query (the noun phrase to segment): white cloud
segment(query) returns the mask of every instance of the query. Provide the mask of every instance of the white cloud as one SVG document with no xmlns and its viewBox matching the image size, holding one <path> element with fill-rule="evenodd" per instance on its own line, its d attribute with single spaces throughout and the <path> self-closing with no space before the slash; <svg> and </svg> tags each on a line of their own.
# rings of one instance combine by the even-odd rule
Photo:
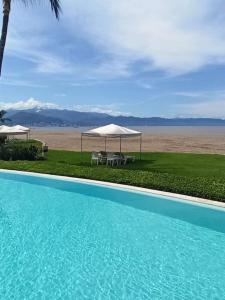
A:
<svg viewBox="0 0 225 300">
<path fill-rule="evenodd" d="M 74 107 L 65 106 L 61 106 L 54 103 L 40 101 L 33 98 L 29 98 L 28 100 L 22 101 L 10 102 L 4 103 L 6 102 L 0 102 L 0 109 L 7 110 L 22 110 L 37 109 L 35 110 L 44 109 L 65 109 L 83 112 L 90 112 L 103 113 L 115 116 L 122 115 L 129 115 L 126 113 L 122 112 L 119 110 L 122 105 L 120 104 L 100 105 L 102 104 L 88 105 L 82 105 L 78 104 L 73 106 Z"/>
<path fill-rule="evenodd" d="M 177 110 L 185 117 L 199 117 L 216 118 L 220 118 L 224 119 L 225 117 L 225 97 L 224 99 L 216 100 L 209 100 L 200 102 L 185 104 L 181 104 L 176 106 Z"/>
<path fill-rule="evenodd" d="M 40 43 L 38 44 L 37 38 L 31 37 L 30 39 L 27 35 L 23 36 L 16 33 L 11 32 L 11 33 L 8 39 L 7 55 L 9 55 L 31 62 L 35 65 L 35 70 L 40 73 L 52 74 L 61 73 L 71 73 L 71 68 L 69 64 L 66 60 L 62 58 L 52 51 L 47 50 L 42 48 Z M 29 43 L 26 41 L 29 40 Z"/>
<path fill-rule="evenodd" d="M 185 91 L 182 91 L 178 92 L 173 92 L 172 95 L 177 96 L 192 98 L 195 98 L 203 96 L 204 92 L 191 92 Z"/>
<path fill-rule="evenodd" d="M 89 74 L 86 76 L 90 79 L 102 78 L 107 79 L 112 79 L 116 76 L 117 77 L 128 77 L 132 74 L 131 73 L 129 69 L 129 63 L 124 59 L 118 57 L 115 59 L 109 59 L 109 61 L 104 62 L 104 61 L 99 64 L 99 65 L 92 69 L 90 67 Z"/>
<path fill-rule="evenodd" d="M 37 109 L 49 109 L 58 108 L 58 106 L 56 104 L 47 102 L 43 102 L 33 99 L 35 98 L 31 98 L 25 101 L 9 102 L 6 103 L 0 102 L 0 109 L 7 110 L 20 110 Z"/>
<path fill-rule="evenodd" d="M 24 4 L 19 5 L 15 2 L 12 6 L 12 14 L 10 20 L 10 24 L 5 54 L 11 56 L 33 63 L 35 72 L 50 74 L 65 73 L 70 73 L 71 69 L 70 64 L 65 57 L 58 54 L 57 47 L 55 47 L 56 40 L 52 37 L 51 32 L 56 32 L 59 28 L 59 23 L 55 21 L 52 15 L 50 20 L 48 13 L 47 16 L 42 9 L 35 5 L 35 7 L 29 6 L 24 7 Z M 58 48 L 61 42 L 58 39 Z M 50 13 L 50 8 L 48 12 Z"/>
<path fill-rule="evenodd" d="M 225 64 L 225 30 L 224 23 L 225 17 L 224 0 L 218 0 L 139 0 L 123 0 L 119 1 L 105 0 L 89 0 L 85 2 L 81 0 L 62 0 L 63 13 L 60 22 L 56 22 L 50 10 L 43 10 L 36 7 L 24 9 L 21 5 L 15 7 L 12 15 L 6 53 L 34 63 L 36 72 L 55 74 L 72 74 L 76 77 L 91 79 L 102 78 L 109 79 L 117 77 L 128 77 L 140 71 L 134 63 L 142 61 L 142 70 L 147 71 L 155 69 L 164 71 L 174 75 L 195 71 L 210 64 Z M 90 56 L 87 61 L 76 59 L 80 49 L 75 47 L 83 41 L 87 47 L 94 46 L 94 51 L 87 52 Z"/>
<path fill-rule="evenodd" d="M 26 80 L 22 80 L 13 78 L 11 79 L 7 79 L 3 77 L 0 82 L 0 86 L 3 85 L 11 86 L 22 87 L 27 87 L 38 88 L 42 88 L 46 86 L 42 85 Z"/>
<path fill-rule="evenodd" d="M 147 70 L 153 68 L 163 70 L 172 74 L 180 74 L 197 70 L 209 64 L 225 63 L 225 31 L 224 22 L 225 14 L 223 0 L 186 0 L 182 1 L 178 0 L 127 0 L 117 1 L 95 0 L 83 2 L 83 0 L 65 0 L 63 3 L 64 13 L 66 22 L 64 25 L 68 30 L 72 29 L 75 35 L 79 34 L 86 38 L 98 47 L 116 59 L 123 60 L 131 65 L 139 60 L 144 61 Z"/>
<path fill-rule="evenodd" d="M 177 91 L 172 93 L 172 95 L 177 96 L 179 96 L 189 98 L 199 98 L 199 100 L 203 100 L 204 99 L 208 101 L 212 101 L 218 99 L 223 99 L 225 96 L 225 90 L 221 89 L 217 89 L 219 90 L 205 90 L 187 91 Z"/>
<path fill-rule="evenodd" d="M 67 94 L 65 93 L 58 93 L 53 96 L 57 97 L 61 97 L 59 98 L 66 97 L 67 97 Z"/>
<path fill-rule="evenodd" d="M 100 105 L 96 104 L 98 105 L 74 105 L 72 109 L 76 111 L 84 112 L 88 112 L 103 113 L 108 114 L 113 116 L 128 115 L 130 114 L 128 113 L 121 112 L 120 109 L 119 111 L 120 105 L 113 104 L 111 105 Z"/>
<path fill-rule="evenodd" d="M 124 112 L 121 109 L 123 104 L 119 103 L 109 104 L 97 104 L 89 105 L 77 104 L 71 107 L 67 106 L 61 106 L 54 103 L 41 101 L 37 100 L 33 98 L 29 98 L 28 100 L 12 102 L 0 102 L 0 109 L 9 110 L 20 110 L 37 109 L 35 110 L 44 109 L 65 109 L 83 112 L 88 112 L 103 113 L 108 114 L 113 116 L 117 116 L 121 115 L 126 116 L 132 115 L 132 113 Z M 189 117 L 197 117 L 220 118 L 225 118 L 225 94 L 224 97 L 219 99 L 220 100 L 210 99 L 199 102 L 173 105 L 173 111 L 176 112 L 176 116 Z M 221 93 L 222 96 L 222 90 Z"/>
<path fill-rule="evenodd" d="M 154 87 L 150 84 L 142 81 L 138 81 L 137 84 L 139 86 L 145 89 L 151 89 Z"/>
</svg>

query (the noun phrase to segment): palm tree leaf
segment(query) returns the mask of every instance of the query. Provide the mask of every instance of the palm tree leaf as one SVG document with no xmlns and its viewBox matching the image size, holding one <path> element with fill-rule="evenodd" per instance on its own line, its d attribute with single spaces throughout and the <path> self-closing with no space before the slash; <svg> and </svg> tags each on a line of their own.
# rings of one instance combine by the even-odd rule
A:
<svg viewBox="0 0 225 300">
<path fill-rule="evenodd" d="M 61 9 L 60 0 L 50 0 L 52 10 L 53 10 L 57 19 L 59 19 L 59 15 L 61 11 Z"/>
<path fill-rule="evenodd" d="M 61 6 L 60 0 L 47 0 L 50 2 L 51 8 L 55 15 L 58 20 L 59 18 L 59 16 L 61 12 L 62 11 Z M 33 4 L 41 1 L 39 0 L 20 0 L 26 5 L 30 4 L 29 3 Z"/>
<path fill-rule="evenodd" d="M 0 124 L 3 123 L 5 123 L 7 121 L 11 121 L 11 119 L 3 117 L 5 116 L 7 112 L 4 110 L 0 110 Z"/>
</svg>

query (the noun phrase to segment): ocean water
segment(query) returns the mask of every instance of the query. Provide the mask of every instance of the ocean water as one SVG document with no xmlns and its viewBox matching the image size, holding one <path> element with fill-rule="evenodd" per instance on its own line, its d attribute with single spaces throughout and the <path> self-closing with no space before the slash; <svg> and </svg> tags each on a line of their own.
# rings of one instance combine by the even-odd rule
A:
<svg viewBox="0 0 225 300">
<path fill-rule="evenodd" d="M 129 128 L 140 131 L 144 133 L 155 134 L 176 135 L 203 136 L 210 136 L 208 137 L 220 136 L 224 137 L 225 133 L 225 126 L 129 126 Z M 35 127 L 31 129 L 35 130 L 58 132 L 72 132 L 76 131 L 79 132 L 83 132 L 98 126 L 90 127 L 39 127 Z"/>
<path fill-rule="evenodd" d="M 198 206 L 159 197 L 91 185 L 0 172 L 0 299 L 116 299 L 180 299 L 225 299 L 225 211 Z"/>
</svg>

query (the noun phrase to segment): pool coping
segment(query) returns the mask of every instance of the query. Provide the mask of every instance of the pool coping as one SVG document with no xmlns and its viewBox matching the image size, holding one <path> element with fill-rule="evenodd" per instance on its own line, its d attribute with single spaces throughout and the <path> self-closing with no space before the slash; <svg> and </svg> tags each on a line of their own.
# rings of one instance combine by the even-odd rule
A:
<svg viewBox="0 0 225 300">
<path fill-rule="evenodd" d="M 59 175 L 55 175 L 44 173 L 40 173 L 24 171 L 11 170 L 7 169 L 0 169 L 1 174 L 2 173 L 8 173 L 24 175 L 31 175 L 33 176 L 46 178 L 55 179 L 73 182 L 77 182 L 93 184 L 108 187 L 118 188 L 129 191 L 138 192 L 155 195 L 155 196 L 159 196 L 172 198 L 175 200 L 180 201 L 191 202 L 196 204 L 210 206 L 216 208 L 220 208 L 225 209 L 225 203 L 213 200 L 201 198 L 174 193 L 151 189 L 122 184 L 114 183 L 103 181 L 94 180 L 75 177 L 71 177 Z"/>
</svg>

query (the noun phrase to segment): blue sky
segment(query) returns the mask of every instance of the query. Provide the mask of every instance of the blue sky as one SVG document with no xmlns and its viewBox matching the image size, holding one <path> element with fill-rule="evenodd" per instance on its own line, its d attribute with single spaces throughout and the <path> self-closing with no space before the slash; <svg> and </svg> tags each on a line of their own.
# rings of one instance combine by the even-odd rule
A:
<svg viewBox="0 0 225 300">
<path fill-rule="evenodd" d="M 105 0 L 63 0 L 63 13 L 59 22 L 54 19 L 47 0 L 38 6 L 26 7 L 18 1 L 13 2 L 9 33 L 5 55 L 3 75 L 0 81 L 0 108 L 8 109 L 13 108 L 21 109 L 39 107 L 54 107 L 88 111 L 106 112 L 112 114 L 130 114 L 138 116 L 189 117 L 216 117 L 225 118 L 225 4 L 223 0 L 157 0 L 123 0 L 119 1 Z"/>
</svg>

